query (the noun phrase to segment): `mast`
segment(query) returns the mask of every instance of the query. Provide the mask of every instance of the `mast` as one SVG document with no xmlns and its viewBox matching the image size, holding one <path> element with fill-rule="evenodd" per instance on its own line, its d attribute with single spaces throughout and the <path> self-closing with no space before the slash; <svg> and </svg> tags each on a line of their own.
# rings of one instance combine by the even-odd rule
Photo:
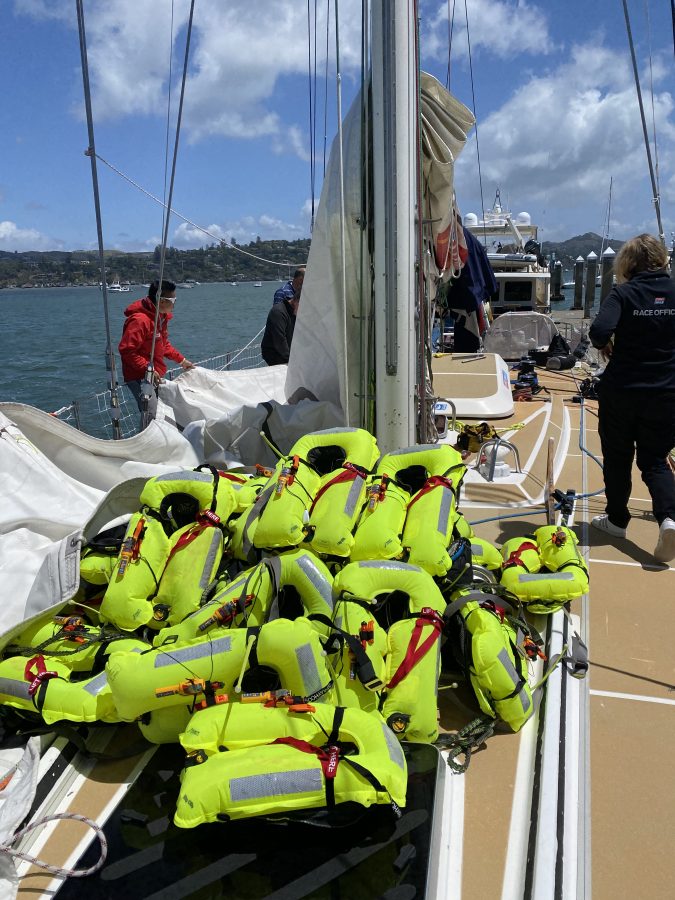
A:
<svg viewBox="0 0 675 900">
<path fill-rule="evenodd" d="M 416 342 L 415 337 L 415 221 L 416 199 L 415 140 L 417 121 L 417 101 L 414 65 L 415 55 L 415 0 L 372 0 L 372 110 L 373 124 L 374 254 L 376 433 L 379 445 L 384 452 L 415 443 L 416 428 L 415 397 Z"/>
</svg>

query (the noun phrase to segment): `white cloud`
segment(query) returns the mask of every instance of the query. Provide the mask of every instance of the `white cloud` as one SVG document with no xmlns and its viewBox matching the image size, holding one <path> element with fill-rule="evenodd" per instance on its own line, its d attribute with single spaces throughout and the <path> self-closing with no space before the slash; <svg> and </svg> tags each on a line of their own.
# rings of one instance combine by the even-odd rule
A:
<svg viewBox="0 0 675 900">
<path fill-rule="evenodd" d="M 173 246 L 180 249 L 186 249 L 200 247 L 214 243 L 220 240 L 230 244 L 232 237 L 239 243 L 246 244 L 257 239 L 268 240 L 278 239 L 291 240 L 307 237 L 307 228 L 301 225 L 286 222 L 263 212 L 259 217 L 245 216 L 235 221 L 222 224 L 211 224 L 205 227 L 205 231 L 182 222 L 174 231 L 169 242 Z"/>
<path fill-rule="evenodd" d="M 556 214 L 568 220 L 563 232 L 569 236 L 569 220 L 574 213 L 586 231 L 601 229 L 611 176 L 617 225 L 620 220 L 634 223 L 617 237 L 625 237 L 644 222 L 635 200 L 636 183 L 647 175 L 647 163 L 634 85 L 627 55 L 590 42 L 572 47 L 568 62 L 553 72 L 533 77 L 515 91 L 506 103 L 478 123 L 483 185 L 499 186 L 520 204 L 555 206 Z M 675 128 L 673 95 L 655 83 L 654 107 L 657 126 L 661 171 L 671 173 L 675 167 Z M 475 177 L 475 147 L 474 137 L 457 164 L 457 187 Z M 666 70 L 658 65 L 654 77 L 666 79 Z M 633 209 L 622 209 L 622 203 L 630 196 Z M 667 183 L 667 193 L 675 189 L 675 181 Z M 655 231 L 654 218 L 648 230 Z M 555 236 L 547 232 L 546 240 Z"/>
<path fill-rule="evenodd" d="M 10 252 L 16 251 L 20 252 L 33 250 L 40 251 L 61 248 L 62 242 L 53 239 L 32 228 L 21 228 L 11 221 L 0 221 L 0 249 Z"/>
<path fill-rule="evenodd" d="M 202 0 L 195 7 L 183 120 L 183 138 L 192 142 L 214 135 L 239 138 L 270 137 L 275 152 L 293 153 L 307 160 L 307 143 L 297 122 L 286 121 L 268 104 L 284 77 L 308 74 L 307 5 L 291 0 Z M 166 118 L 171 34 L 170 4 L 158 4 L 157 0 L 117 0 L 113 3 L 88 4 L 84 9 L 93 110 L 96 123 L 138 115 Z M 356 73 L 360 64 L 360 3 L 356 0 L 344 0 L 340 5 L 340 56 L 343 73 Z M 174 119 L 177 112 L 184 57 L 189 0 L 176 0 L 174 7 L 171 98 Z M 40 19 L 63 19 L 76 26 L 71 0 L 16 0 L 15 11 Z M 325 68 L 326 34 L 325 8 L 321 8 L 316 26 L 311 22 L 311 31 L 317 35 L 316 68 L 320 78 Z M 335 38 L 332 20 L 328 44 L 329 63 L 334 73 Z M 307 119 L 306 105 L 292 114 L 302 123 Z M 83 104 L 78 105 L 77 115 L 83 116 Z"/>
<path fill-rule="evenodd" d="M 506 59 L 525 54 L 548 54 L 554 47 L 548 27 L 546 16 L 540 7 L 524 0 L 473 0 L 469 6 L 469 32 L 472 54 L 486 51 L 499 58 Z M 424 52 L 437 59 L 446 59 L 448 52 L 448 3 L 429 5 L 437 5 L 436 12 L 428 15 L 422 22 Z M 468 57 L 467 29 L 463 3 L 455 5 L 455 13 L 452 31 L 452 55 L 454 60 Z"/>
</svg>

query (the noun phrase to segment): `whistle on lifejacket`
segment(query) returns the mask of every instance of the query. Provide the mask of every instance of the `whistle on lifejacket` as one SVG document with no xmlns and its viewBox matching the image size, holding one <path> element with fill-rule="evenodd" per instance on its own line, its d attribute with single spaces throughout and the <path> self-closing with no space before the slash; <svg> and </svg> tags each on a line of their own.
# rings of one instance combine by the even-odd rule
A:
<svg viewBox="0 0 675 900">
<path fill-rule="evenodd" d="M 245 596 L 243 607 L 240 602 L 242 597 L 235 598 L 216 609 L 211 617 L 198 626 L 199 631 L 203 632 L 214 624 L 225 625 L 231 623 L 237 614 L 244 611 L 245 608 L 251 605 L 255 595 L 249 594 Z"/>
<path fill-rule="evenodd" d="M 384 473 L 379 483 L 372 485 L 369 489 L 369 495 L 368 510 L 373 512 L 378 502 L 383 502 L 387 487 L 390 480 L 388 475 Z"/>
<path fill-rule="evenodd" d="M 277 495 L 281 495 L 285 487 L 290 486 L 293 482 L 299 466 L 299 457 L 295 454 L 291 465 L 283 467 L 279 476 L 275 490 Z"/>
<path fill-rule="evenodd" d="M 126 538 L 123 542 L 120 553 L 120 560 L 118 572 L 119 577 L 123 577 L 129 562 L 138 558 L 140 545 L 145 524 L 145 519 L 141 517 L 138 521 L 132 535 Z"/>
<path fill-rule="evenodd" d="M 174 685 L 156 689 L 155 694 L 157 699 L 175 695 L 186 696 L 194 696 L 206 692 L 207 686 L 211 689 L 223 688 L 223 683 L 219 682 L 209 682 L 203 679 L 195 679 L 197 678 L 184 681 Z"/>
</svg>

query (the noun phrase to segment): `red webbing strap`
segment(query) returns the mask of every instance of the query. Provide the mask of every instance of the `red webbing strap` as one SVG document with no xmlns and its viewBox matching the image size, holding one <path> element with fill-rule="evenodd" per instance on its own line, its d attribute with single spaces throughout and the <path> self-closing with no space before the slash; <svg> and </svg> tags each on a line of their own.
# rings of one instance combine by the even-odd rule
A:
<svg viewBox="0 0 675 900">
<path fill-rule="evenodd" d="M 513 566 L 521 566 L 528 572 L 530 571 L 520 558 L 520 554 L 526 550 L 533 549 L 538 551 L 538 545 L 529 541 L 525 541 L 515 550 L 511 552 L 507 560 L 503 563 L 502 568 L 504 570 Z"/>
<path fill-rule="evenodd" d="M 248 479 L 246 477 L 237 475 L 223 470 L 218 469 L 218 473 L 220 477 L 225 479 L 230 480 L 243 485 L 248 483 Z"/>
<path fill-rule="evenodd" d="M 24 676 L 25 680 L 30 682 L 28 689 L 29 696 L 33 697 L 42 683 L 52 678 L 59 677 L 57 671 L 50 671 L 46 668 L 44 656 L 40 655 L 36 655 L 27 661 L 24 670 Z"/>
<path fill-rule="evenodd" d="M 424 608 L 418 616 L 413 629 L 405 656 L 391 680 L 386 686 L 386 690 L 391 690 L 405 678 L 420 659 L 422 659 L 440 637 L 443 629 L 443 618 L 439 613 L 429 608 Z M 433 629 L 421 645 L 419 643 L 424 625 L 431 625 Z"/>
<path fill-rule="evenodd" d="M 310 517 L 314 509 L 315 505 L 328 488 L 336 484 L 349 481 L 354 481 L 358 477 L 364 478 L 366 473 L 358 470 L 353 464 L 346 463 L 335 477 L 322 486 L 313 499 L 309 512 Z"/>
<path fill-rule="evenodd" d="M 445 487 L 452 490 L 453 486 L 452 481 L 444 476 L 436 475 L 434 476 L 430 476 L 417 494 L 408 505 L 408 510 L 422 497 L 437 487 Z"/>
<path fill-rule="evenodd" d="M 330 745 L 325 749 L 313 745 L 306 741 L 291 737 L 282 737 L 274 740 L 270 744 L 281 744 L 290 746 L 302 752 L 318 756 L 324 775 L 326 779 L 333 779 L 336 777 L 340 754 L 339 747 Z"/>
<path fill-rule="evenodd" d="M 183 549 L 195 540 L 206 528 L 215 525 L 208 519 L 203 520 L 194 524 L 189 530 L 183 533 L 172 549 L 165 564 L 165 569 L 173 557 L 179 550 Z"/>
</svg>

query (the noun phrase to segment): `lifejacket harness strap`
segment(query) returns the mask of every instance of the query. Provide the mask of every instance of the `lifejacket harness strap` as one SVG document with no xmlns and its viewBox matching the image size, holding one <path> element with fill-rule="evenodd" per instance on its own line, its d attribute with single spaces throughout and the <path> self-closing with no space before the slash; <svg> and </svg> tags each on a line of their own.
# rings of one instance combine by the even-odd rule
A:
<svg viewBox="0 0 675 900">
<path fill-rule="evenodd" d="M 439 639 L 443 630 L 443 618 L 439 613 L 430 608 L 423 608 L 419 614 L 415 623 L 405 655 L 398 668 L 386 686 L 386 690 L 391 690 L 403 680 Z M 425 625 L 432 625 L 432 631 L 421 644 L 422 631 Z"/>
</svg>

